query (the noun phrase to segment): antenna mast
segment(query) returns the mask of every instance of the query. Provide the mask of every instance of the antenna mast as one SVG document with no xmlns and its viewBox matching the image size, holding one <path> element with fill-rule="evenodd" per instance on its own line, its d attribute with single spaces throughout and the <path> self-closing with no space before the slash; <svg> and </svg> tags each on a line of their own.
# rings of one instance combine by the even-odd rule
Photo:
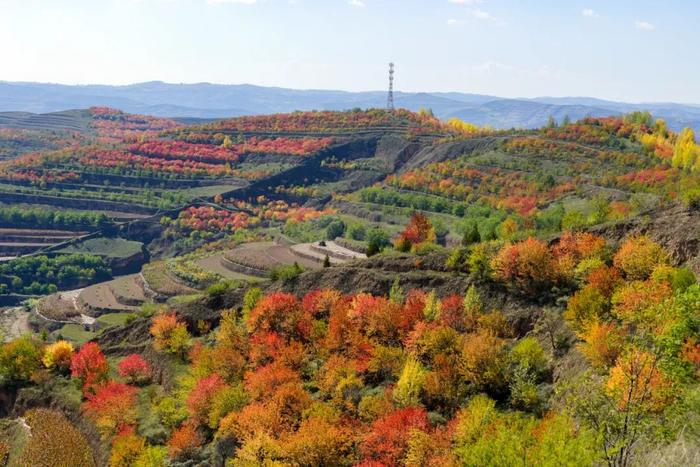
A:
<svg viewBox="0 0 700 467">
<path fill-rule="evenodd" d="M 389 64 L 389 87 L 387 103 L 387 110 L 391 111 L 395 111 L 394 100 L 393 88 L 394 76 L 394 64 L 393 62 Z"/>
</svg>

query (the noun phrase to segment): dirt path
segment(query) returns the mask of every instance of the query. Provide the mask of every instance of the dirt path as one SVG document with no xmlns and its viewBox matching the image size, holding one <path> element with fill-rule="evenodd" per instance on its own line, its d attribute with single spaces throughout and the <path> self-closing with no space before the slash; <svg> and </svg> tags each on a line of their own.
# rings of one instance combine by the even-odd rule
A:
<svg viewBox="0 0 700 467">
<path fill-rule="evenodd" d="M 5 341 L 9 341 L 15 338 L 31 332 L 28 320 L 29 316 L 29 313 L 24 311 L 24 309 L 20 307 L 13 307 L 3 311 L 0 320 L 0 326 L 4 334 L 3 336 Z"/>
</svg>

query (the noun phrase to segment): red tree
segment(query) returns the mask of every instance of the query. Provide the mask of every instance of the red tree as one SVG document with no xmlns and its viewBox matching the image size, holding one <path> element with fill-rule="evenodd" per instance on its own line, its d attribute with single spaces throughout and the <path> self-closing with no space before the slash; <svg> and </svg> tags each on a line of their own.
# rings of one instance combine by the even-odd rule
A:
<svg viewBox="0 0 700 467">
<path fill-rule="evenodd" d="M 74 353 L 71 359 L 71 376 L 81 379 L 85 390 L 106 379 L 109 368 L 108 363 L 98 344 L 92 342 L 88 342 L 82 346 L 78 352 Z"/>
</svg>

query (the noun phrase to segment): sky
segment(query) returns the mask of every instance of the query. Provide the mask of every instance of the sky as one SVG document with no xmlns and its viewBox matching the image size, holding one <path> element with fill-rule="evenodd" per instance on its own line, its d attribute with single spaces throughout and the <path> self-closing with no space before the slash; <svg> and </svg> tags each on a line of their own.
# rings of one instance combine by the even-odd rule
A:
<svg viewBox="0 0 700 467">
<path fill-rule="evenodd" d="M 509 97 L 588 96 L 631 102 L 667 102 L 700 103 L 700 53 L 695 32 L 700 16 L 700 2 L 683 0 L 337 0 L 0 0 L 0 80 L 84 84 L 125 84 L 156 80 L 174 83 L 209 82 L 227 84 L 251 84 L 306 89 L 381 90 L 387 87 L 387 63 L 396 62 L 396 90 L 411 92 L 454 91 Z"/>
</svg>

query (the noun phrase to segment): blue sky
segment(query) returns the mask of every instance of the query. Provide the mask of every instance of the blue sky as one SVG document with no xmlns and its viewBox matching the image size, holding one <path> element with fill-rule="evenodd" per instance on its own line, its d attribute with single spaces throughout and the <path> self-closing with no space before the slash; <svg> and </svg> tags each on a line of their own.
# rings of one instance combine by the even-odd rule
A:
<svg viewBox="0 0 700 467">
<path fill-rule="evenodd" d="M 585 0 L 81 0 L 0 0 L 0 80 L 45 82 L 125 84 L 142 81 L 244 83 L 300 88 L 370 90 L 385 89 L 387 63 L 392 59 L 397 67 L 396 88 L 405 91 L 460 91 L 512 97 L 559 96 L 589 96 L 637 102 L 664 101 L 700 103 L 700 54 L 694 30 L 700 18 L 700 2 L 685 0 Z"/>
</svg>

